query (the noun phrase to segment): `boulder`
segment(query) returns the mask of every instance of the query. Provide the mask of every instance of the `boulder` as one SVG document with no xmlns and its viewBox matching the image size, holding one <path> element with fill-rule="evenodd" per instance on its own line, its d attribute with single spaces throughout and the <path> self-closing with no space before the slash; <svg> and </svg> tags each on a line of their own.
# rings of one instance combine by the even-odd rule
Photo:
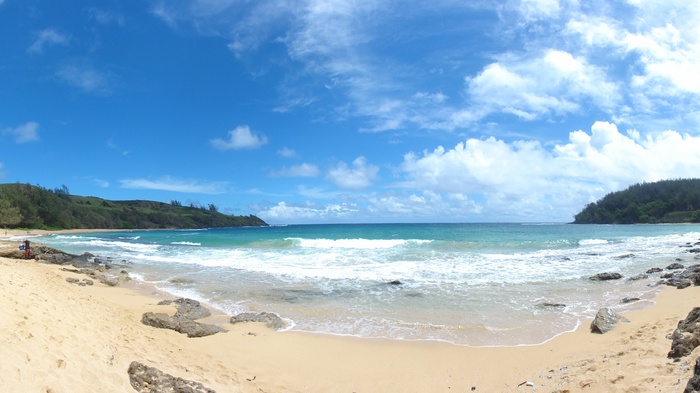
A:
<svg viewBox="0 0 700 393">
<path fill-rule="evenodd" d="M 663 271 L 663 269 L 655 267 L 656 268 L 651 268 L 646 271 L 647 274 L 651 274 Z"/>
<path fill-rule="evenodd" d="M 215 393 L 215 391 L 204 386 L 200 383 L 187 380 L 164 373 L 156 368 L 147 366 L 137 361 L 132 361 L 127 371 L 132 388 L 140 393 L 159 393 L 163 392 L 184 393 Z"/>
<path fill-rule="evenodd" d="M 684 269 L 684 265 L 683 265 L 679 263 L 672 263 L 666 267 L 666 270 L 675 270 Z"/>
<path fill-rule="evenodd" d="M 677 327 L 671 336 L 672 341 L 671 348 L 667 356 L 676 359 L 690 354 L 700 343 L 700 307 L 695 307 L 688 315 L 685 319 L 679 322 Z"/>
<path fill-rule="evenodd" d="M 606 272 L 604 273 L 600 273 L 593 276 L 589 277 L 590 280 L 599 281 L 615 280 L 623 278 L 621 274 L 616 272 L 610 273 L 611 272 Z"/>
<path fill-rule="evenodd" d="M 282 319 L 277 314 L 273 313 L 262 312 L 257 314 L 253 313 L 242 313 L 235 316 L 231 317 L 230 323 L 233 324 L 244 322 L 259 322 L 264 323 L 268 327 L 277 330 L 284 328 L 286 325 Z"/>
<path fill-rule="evenodd" d="M 601 308 L 597 313 L 592 323 L 590 328 L 592 333 L 597 333 L 604 334 L 608 332 L 613 330 L 616 324 L 621 321 L 624 322 L 629 322 L 628 319 L 622 316 L 607 308 Z"/>
</svg>

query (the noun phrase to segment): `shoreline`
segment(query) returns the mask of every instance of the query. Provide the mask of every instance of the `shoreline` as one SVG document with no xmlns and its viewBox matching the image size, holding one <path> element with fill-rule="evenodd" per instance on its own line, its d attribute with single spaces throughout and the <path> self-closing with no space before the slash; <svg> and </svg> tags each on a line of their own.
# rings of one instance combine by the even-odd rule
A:
<svg viewBox="0 0 700 393">
<path fill-rule="evenodd" d="M 232 325 L 218 314 L 202 321 L 219 324 L 229 332 L 201 338 L 189 338 L 176 332 L 144 326 L 139 320 L 145 311 L 173 313 L 173 307 L 156 305 L 163 298 L 144 288 L 110 287 L 98 283 L 80 288 L 65 281 L 69 277 L 81 278 L 86 276 L 60 270 L 61 266 L 18 259 L 0 258 L 0 305 L 8 314 L 0 324 L 0 354 L 5 360 L 0 365 L 0 385 L 12 391 L 86 392 L 95 390 L 121 392 L 130 391 L 127 369 L 131 361 L 139 361 L 174 376 L 196 381 L 219 392 L 321 392 L 383 392 L 394 391 L 417 392 L 471 391 L 492 392 L 595 392 L 681 392 L 690 377 L 698 350 L 676 362 L 665 357 L 672 343 L 666 337 L 700 300 L 700 286 L 683 289 L 663 288 L 653 300 L 655 304 L 645 309 L 622 313 L 632 322 L 618 324 L 615 330 L 604 335 L 589 333 L 590 319 L 582 321 L 575 331 L 563 333 L 541 344 L 524 346 L 468 347 L 437 341 L 376 339 L 293 331 L 277 332 L 255 323 Z"/>
</svg>

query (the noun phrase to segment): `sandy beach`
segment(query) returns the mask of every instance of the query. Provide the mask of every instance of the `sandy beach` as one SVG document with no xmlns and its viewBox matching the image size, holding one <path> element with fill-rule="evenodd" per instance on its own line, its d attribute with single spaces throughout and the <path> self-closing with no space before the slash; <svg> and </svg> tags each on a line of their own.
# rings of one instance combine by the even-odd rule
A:
<svg viewBox="0 0 700 393">
<path fill-rule="evenodd" d="M 294 332 L 276 332 L 260 324 L 229 324 L 226 316 L 216 314 L 203 322 L 219 324 L 229 332 L 201 338 L 191 338 L 173 331 L 144 326 L 139 320 L 146 311 L 174 313 L 174 307 L 156 305 L 166 297 L 142 287 L 109 287 L 96 282 L 91 286 L 79 286 L 67 282 L 66 278 L 85 279 L 84 275 L 61 270 L 61 266 L 19 259 L 0 258 L 0 332 L 0 390 L 31 392 L 132 392 L 127 370 L 131 361 L 138 361 L 174 376 L 198 382 L 218 392 L 620 392 L 682 392 L 691 374 L 699 350 L 677 362 L 667 358 L 671 343 L 667 337 L 692 308 L 700 304 L 700 287 L 663 289 L 652 308 L 623 314 L 631 321 L 604 335 L 589 333 L 589 321 L 584 321 L 577 331 L 564 334 L 542 345 L 517 347 L 473 348 L 437 342 L 419 342 L 366 339 Z M 6 242 L 5 247 L 17 248 L 18 242 Z"/>
</svg>

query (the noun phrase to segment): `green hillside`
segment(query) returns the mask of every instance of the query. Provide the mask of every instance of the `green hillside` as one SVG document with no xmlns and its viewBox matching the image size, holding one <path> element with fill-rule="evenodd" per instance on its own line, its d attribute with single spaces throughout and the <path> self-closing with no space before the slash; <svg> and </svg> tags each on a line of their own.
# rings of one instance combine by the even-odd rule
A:
<svg viewBox="0 0 700 393">
<path fill-rule="evenodd" d="M 0 184 L 0 227 L 11 228 L 54 229 L 133 229 L 202 228 L 252 226 L 267 226 L 265 222 L 254 215 L 244 216 L 233 216 L 220 213 L 215 205 L 201 206 L 182 206 L 177 200 L 169 204 L 158 202 L 141 200 L 125 201 L 111 201 L 95 197 L 75 196 L 70 194 L 65 186 L 52 190 L 27 184 L 13 183 L 15 184 Z"/>
<path fill-rule="evenodd" d="M 575 216 L 575 224 L 624 224 L 647 223 L 700 223 L 700 179 L 678 179 L 649 183 L 635 184 L 625 190 L 611 193 L 595 203 L 591 203 Z"/>
</svg>

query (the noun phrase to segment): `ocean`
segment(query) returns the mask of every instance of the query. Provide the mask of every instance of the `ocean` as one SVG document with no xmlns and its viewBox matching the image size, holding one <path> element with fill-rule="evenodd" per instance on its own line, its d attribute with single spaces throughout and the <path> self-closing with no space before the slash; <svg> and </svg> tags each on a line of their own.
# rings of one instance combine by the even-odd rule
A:
<svg viewBox="0 0 700 393">
<path fill-rule="evenodd" d="M 396 340 L 433 340 L 471 346 L 502 346 L 535 345 L 577 328 L 584 319 L 593 317 L 600 307 L 610 307 L 619 313 L 652 305 L 659 273 L 642 280 L 627 280 L 654 267 L 665 267 L 679 259 L 687 266 L 696 262 L 683 245 L 700 240 L 700 227 L 692 225 L 643 225 L 495 224 L 360 224 L 354 225 L 300 225 L 193 230 L 132 231 L 76 234 L 51 234 L 34 240 L 78 255 L 88 251 L 126 269 L 132 278 L 174 295 L 196 299 L 231 315 L 249 311 L 277 313 L 287 321 L 289 330 Z M 620 272 L 622 280 L 596 282 L 588 278 L 600 272 Z M 623 304 L 622 298 L 637 297 L 639 301 Z"/>
</svg>

